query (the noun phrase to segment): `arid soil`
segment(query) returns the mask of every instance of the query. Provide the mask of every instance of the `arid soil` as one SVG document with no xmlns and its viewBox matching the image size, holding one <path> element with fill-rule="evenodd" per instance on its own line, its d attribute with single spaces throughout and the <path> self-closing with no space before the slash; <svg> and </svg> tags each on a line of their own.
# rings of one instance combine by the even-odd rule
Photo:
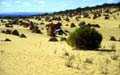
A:
<svg viewBox="0 0 120 75">
<path fill-rule="evenodd" d="M 72 17 L 69 17 L 70 21 L 65 21 L 64 19 L 65 15 L 62 17 L 62 15 L 56 15 L 61 17 L 62 19 L 60 22 L 62 23 L 62 29 L 70 32 L 74 30 L 75 28 L 76 27 L 71 28 L 69 24 L 73 23 L 78 27 L 80 22 L 85 21 L 86 23 L 95 24 L 99 24 L 100 28 L 96 28 L 103 36 L 103 41 L 102 39 L 101 47 L 97 50 L 77 50 L 67 44 L 66 41 L 60 41 L 61 37 L 66 37 L 67 39 L 67 36 L 63 35 L 57 37 L 58 41 L 54 42 L 49 41 L 50 37 L 50 36 L 47 35 L 46 27 L 45 25 L 51 22 L 45 21 L 45 17 L 41 17 L 41 20 L 36 19 L 35 17 L 29 18 L 27 18 L 28 20 L 33 22 L 34 23 L 38 26 L 42 33 L 42 34 L 33 33 L 29 28 L 25 28 L 24 26 L 20 25 L 15 25 L 14 23 L 13 27 L 6 27 L 5 25 L 8 21 L 8 19 L 0 19 L 6 21 L 4 22 L 0 21 L 0 75 L 119 75 L 120 73 L 120 11 L 118 11 L 111 14 L 109 15 L 110 19 L 104 19 L 104 16 L 99 17 L 96 19 L 81 17 L 77 15 Z M 14 30 L 17 29 L 21 35 L 22 33 L 27 37 L 25 38 L 21 38 L 21 37 L 10 34 L 1 33 L 3 32 L 1 31 L 6 29 Z M 111 40 L 109 39 L 113 36 L 114 36 L 116 40 Z M 8 38 L 8 39 L 12 41 L 7 41 L 4 39 Z M 80 17 L 79 20 L 76 20 L 76 17 Z M 20 19 L 24 21 L 26 19 Z M 56 20 L 52 22 L 56 23 Z M 92 15 L 89 16 L 92 17 Z"/>
</svg>

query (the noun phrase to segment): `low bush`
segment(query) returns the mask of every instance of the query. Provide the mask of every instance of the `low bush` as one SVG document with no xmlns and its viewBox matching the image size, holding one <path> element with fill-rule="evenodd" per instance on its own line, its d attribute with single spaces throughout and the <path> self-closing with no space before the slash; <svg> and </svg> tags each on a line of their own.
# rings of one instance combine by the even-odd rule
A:
<svg viewBox="0 0 120 75">
<path fill-rule="evenodd" d="M 116 38 L 113 36 L 111 36 L 110 39 L 112 41 L 116 41 Z"/>
<path fill-rule="evenodd" d="M 70 27 L 72 28 L 77 26 L 73 23 L 72 22 Z"/>
<path fill-rule="evenodd" d="M 4 30 L 3 30 L 0 32 L 7 34 L 11 34 L 12 32 L 12 30 L 8 29 Z"/>
<path fill-rule="evenodd" d="M 12 34 L 18 36 L 19 36 L 19 34 L 18 30 L 13 30 Z"/>
<path fill-rule="evenodd" d="M 110 16 L 108 15 L 106 15 L 104 16 L 105 20 L 111 19 L 110 18 Z"/>
<path fill-rule="evenodd" d="M 78 49 L 89 49 L 90 50 L 99 48 L 102 40 L 102 36 L 99 32 L 94 29 L 92 29 L 87 27 L 83 29 L 82 28 L 78 28 L 70 34 L 70 35 L 67 40 L 67 43 L 72 46 Z"/>
<path fill-rule="evenodd" d="M 20 37 L 22 38 L 26 38 L 26 35 L 25 34 L 21 34 Z"/>
<path fill-rule="evenodd" d="M 7 38 L 3 41 L 12 41 L 8 38 Z"/>
</svg>

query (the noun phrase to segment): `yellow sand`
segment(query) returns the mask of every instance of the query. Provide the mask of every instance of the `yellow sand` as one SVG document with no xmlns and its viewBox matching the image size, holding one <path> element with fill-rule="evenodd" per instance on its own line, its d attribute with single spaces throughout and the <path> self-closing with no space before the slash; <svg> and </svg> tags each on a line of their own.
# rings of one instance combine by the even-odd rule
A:
<svg viewBox="0 0 120 75">
<path fill-rule="evenodd" d="M 120 37 L 120 28 L 118 28 L 118 26 L 120 23 L 119 19 L 115 20 L 105 20 L 102 18 L 100 18 L 96 20 L 88 19 L 80 19 L 80 21 L 85 21 L 89 23 L 95 23 L 100 24 L 101 27 L 99 31 L 102 33 L 104 38 L 102 42 L 101 47 L 103 49 L 109 49 L 111 50 L 114 45 L 116 52 L 112 51 L 108 52 L 104 51 L 92 51 L 78 50 L 74 50 L 64 41 L 53 42 L 49 42 L 49 37 L 45 34 L 39 34 L 31 33 L 29 30 L 22 28 L 19 29 L 20 32 L 23 33 L 28 37 L 26 38 L 21 38 L 16 36 L 3 34 L 4 33 L 0 33 L 0 75 L 120 75 L 120 42 L 113 42 L 109 41 L 110 36 L 115 36 L 118 40 Z M 6 38 L 13 40 L 10 42 L 1 41 L 5 39 Z M 69 56 L 64 55 L 68 52 Z M 70 65 L 70 67 L 67 67 L 67 65 Z M 72 22 L 75 22 L 73 19 Z M 62 23 L 65 24 L 65 22 Z M 2 25 L 1 28 L 3 28 Z"/>
</svg>

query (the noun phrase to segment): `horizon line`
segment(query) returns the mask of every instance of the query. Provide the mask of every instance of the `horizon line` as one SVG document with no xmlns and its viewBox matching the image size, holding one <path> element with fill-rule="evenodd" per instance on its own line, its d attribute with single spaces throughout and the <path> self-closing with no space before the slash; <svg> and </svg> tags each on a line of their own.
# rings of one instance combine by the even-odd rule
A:
<svg viewBox="0 0 120 75">
<path fill-rule="evenodd" d="M 116 2 L 118 3 L 105 3 L 92 6 L 79 7 L 75 8 L 68 9 L 57 11 L 50 12 L 46 12 L 34 11 L 35 12 L 31 11 L 26 11 L 28 12 L 24 11 L 26 12 L 22 11 L 20 11 L 16 12 L 18 11 L 12 12 L 0 12 L 0 14 L 8 14 L 21 13 L 34 13 L 38 14 L 51 13 L 60 12 L 61 11 L 72 10 L 80 8 L 83 9 L 87 7 L 91 7 L 90 8 L 98 6 L 102 6 L 106 4 L 110 5 L 108 4 L 112 5 L 110 4 L 120 4 L 120 2 Z"/>
</svg>

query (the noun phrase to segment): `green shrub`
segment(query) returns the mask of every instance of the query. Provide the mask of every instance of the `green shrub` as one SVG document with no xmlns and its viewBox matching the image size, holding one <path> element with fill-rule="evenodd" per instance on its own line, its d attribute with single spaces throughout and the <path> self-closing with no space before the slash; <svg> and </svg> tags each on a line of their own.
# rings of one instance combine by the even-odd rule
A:
<svg viewBox="0 0 120 75">
<path fill-rule="evenodd" d="M 26 35 L 25 34 L 21 34 L 20 37 L 22 38 L 26 38 Z"/>
<path fill-rule="evenodd" d="M 3 41 L 12 41 L 8 38 L 7 38 Z"/>
<path fill-rule="evenodd" d="M 19 36 L 19 34 L 18 30 L 15 30 L 11 33 L 14 35 Z"/>
<path fill-rule="evenodd" d="M 69 17 L 66 17 L 64 20 L 68 22 L 70 21 Z"/>
<path fill-rule="evenodd" d="M 7 24 L 5 24 L 5 27 L 11 27 L 12 28 L 14 26 Z"/>
<path fill-rule="evenodd" d="M 97 33 L 99 32 L 94 29 L 92 29 L 87 27 L 83 29 L 82 28 L 78 28 L 70 34 L 70 35 L 67 40 L 67 43 L 72 46 L 79 49 L 87 49 L 91 50 L 92 49 L 96 49 L 100 47 L 100 44 L 102 40 L 102 35 L 99 33 Z"/>
<path fill-rule="evenodd" d="M 108 15 L 104 15 L 105 20 L 111 19 L 110 18 L 110 16 Z"/>
<path fill-rule="evenodd" d="M 5 33 L 7 34 L 11 34 L 12 30 L 8 29 L 6 29 Z"/>
<path fill-rule="evenodd" d="M 37 33 L 42 34 L 42 33 L 38 26 L 34 26 L 32 29 L 33 34 L 34 33 Z"/>
<path fill-rule="evenodd" d="M 110 41 L 117 41 L 115 37 L 113 36 L 111 36 L 110 39 Z"/>
<path fill-rule="evenodd" d="M 73 23 L 72 22 L 70 27 L 72 28 L 77 26 Z"/>
</svg>

